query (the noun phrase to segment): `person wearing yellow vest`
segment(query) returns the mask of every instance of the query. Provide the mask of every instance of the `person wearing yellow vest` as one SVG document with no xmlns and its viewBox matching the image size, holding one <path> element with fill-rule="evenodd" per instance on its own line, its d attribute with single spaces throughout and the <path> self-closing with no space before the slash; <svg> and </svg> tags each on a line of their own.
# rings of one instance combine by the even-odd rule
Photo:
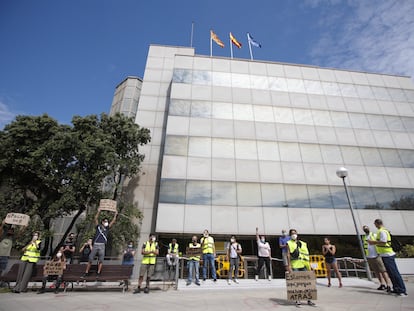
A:
<svg viewBox="0 0 414 311">
<path fill-rule="evenodd" d="M 377 252 L 375 245 L 368 244 L 368 240 L 375 241 L 376 239 L 376 234 L 370 231 L 369 227 L 365 224 L 362 228 L 365 234 L 362 237 L 365 253 L 370 269 L 375 272 L 375 274 L 378 278 L 380 285 L 376 290 L 385 290 L 390 293 L 392 284 L 390 279 L 388 275 L 382 259 Z"/>
<path fill-rule="evenodd" d="M 375 219 L 374 224 L 378 230 L 376 234 L 376 240 L 370 240 L 367 242 L 371 245 L 375 245 L 378 253 L 381 257 L 383 261 L 385 267 L 393 285 L 393 290 L 390 292 L 401 296 L 406 296 L 407 294 L 405 284 L 402 278 L 395 261 L 395 253 L 391 246 L 391 236 L 389 231 L 383 227 L 383 223 L 381 219 Z"/>
<path fill-rule="evenodd" d="M 17 293 L 28 291 L 27 290 L 28 283 L 32 275 L 33 269 L 40 258 L 40 246 L 41 242 L 40 237 L 40 233 L 37 231 L 35 231 L 32 236 L 32 240 L 23 249 L 24 252 L 21 258 L 21 264 L 20 264 L 17 278 L 15 287 L 13 288 L 12 292 Z"/>
<path fill-rule="evenodd" d="M 217 280 L 215 264 L 215 260 L 216 254 L 214 238 L 209 235 L 209 232 L 206 228 L 203 233 L 203 237 L 200 240 L 202 249 L 203 257 L 203 281 L 205 281 L 207 277 L 207 268 L 210 264 L 211 274 L 214 282 L 218 281 Z"/>
<path fill-rule="evenodd" d="M 289 234 L 291 238 L 287 243 L 288 253 L 287 252 L 288 262 L 288 272 L 290 273 L 293 271 L 307 271 L 311 270 L 309 262 L 309 253 L 307 243 L 298 239 L 298 235 L 296 229 L 290 229 Z M 310 300 L 307 300 L 308 305 L 314 306 L 316 304 Z M 300 301 L 296 301 L 296 305 L 298 306 L 301 304 Z"/>
<path fill-rule="evenodd" d="M 169 268 L 172 266 L 176 266 L 178 262 L 179 256 L 179 244 L 178 244 L 176 239 L 174 237 L 168 247 L 168 252 L 166 256 L 167 263 Z"/>
<path fill-rule="evenodd" d="M 148 294 L 149 292 L 150 280 L 155 270 L 156 258 L 159 254 L 159 247 L 154 234 L 150 234 L 148 241 L 144 243 L 142 247 L 141 254 L 143 255 L 141 263 L 137 289 L 134 290 L 134 294 L 140 293 L 143 280 L 146 274 L 146 286 L 144 289 L 144 293 Z"/>
<path fill-rule="evenodd" d="M 187 251 L 191 254 L 188 259 L 187 263 L 188 273 L 188 278 L 186 284 L 187 286 L 191 284 L 192 283 L 193 273 L 193 269 L 195 272 L 195 284 L 199 286 L 200 286 L 199 277 L 199 271 L 200 255 L 194 255 L 197 253 L 202 253 L 201 246 L 201 244 L 197 242 L 197 236 L 193 236 L 192 241 L 188 246 Z"/>
</svg>

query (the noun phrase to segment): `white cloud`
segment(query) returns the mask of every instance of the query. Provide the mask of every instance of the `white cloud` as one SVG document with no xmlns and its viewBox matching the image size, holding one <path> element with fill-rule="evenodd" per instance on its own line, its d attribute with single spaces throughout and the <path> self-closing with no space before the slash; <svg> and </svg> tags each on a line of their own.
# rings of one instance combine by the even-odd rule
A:
<svg viewBox="0 0 414 311">
<path fill-rule="evenodd" d="M 0 129 L 3 129 L 5 125 L 9 123 L 15 118 L 15 114 L 10 111 L 7 105 L 0 101 Z"/>
<path fill-rule="evenodd" d="M 313 47 L 311 53 L 314 64 L 331 67 L 367 71 L 372 72 L 407 75 L 414 78 L 414 1 L 408 0 L 379 0 L 375 1 L 348 1 L 347 5 L 336 6 L 328 10 L 321 8 L 327 16 L 320 19 L 321 35 L 319 40 Z M 335 14 L 335 19 L 332 19 L 332 14 Z"/>
</svg>

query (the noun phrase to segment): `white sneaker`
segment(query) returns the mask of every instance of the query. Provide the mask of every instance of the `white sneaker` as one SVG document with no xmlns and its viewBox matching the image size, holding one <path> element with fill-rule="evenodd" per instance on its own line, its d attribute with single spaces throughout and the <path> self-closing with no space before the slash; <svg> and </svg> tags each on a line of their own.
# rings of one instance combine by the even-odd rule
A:
<svg viewBox="0 0 414 311">
<path fill-rule="evenodd" d="M 231 285 L 231 281 L 232 280 L 228 279 L 228 285 Z"/>
<path fill-rule="evenodd" d="M 255 281 L 258 281 L 259 277 L 258 275 L 255 275 Z"/>
<path fill-rule="evenodd" d="M 239 283 L 238 279 L 234 279 L 234 281 L 236 284 L 240 284 Z"/>
<path fill-rule="evenodd" d="M 268 281 L 271 281 L 272 279 L 273 278 L 269 275 L 268 277 Z"/>
</svg>

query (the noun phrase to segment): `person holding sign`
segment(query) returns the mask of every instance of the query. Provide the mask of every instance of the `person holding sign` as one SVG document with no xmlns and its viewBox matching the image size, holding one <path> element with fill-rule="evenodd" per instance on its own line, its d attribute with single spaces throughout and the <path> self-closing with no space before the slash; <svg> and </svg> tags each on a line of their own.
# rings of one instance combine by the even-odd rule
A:
<svg viewBox="0 0 414 311">
<path fill-rule="evenodd" d="M 192 282 L 193 273 L 193 269 L 194 269 L 195 275 L 195 284 L 199 286 L 200 286 L 199 275 L 200 254 L 202 253 L 201 246 L 201 244 L 197 242 L 197 236 L 194 235 L 192 238 L 192 242 L 189 244 L 186 252 L 192 255 L 186 255 L 189 257 L 188 260 L 187 265 L 188 273 L 188 277 L 186 285 L 190 285 Z M 198 255 L 195 253 L 199 253 Z"/>
<path fill-rule="evenodd" d="M 16 284 L 12 291 L 14 293 L 26 292 L 27 290 L 28 283 L 32 275 L 33 269 L 40 258 L 40 246 L 41 242 L 40 238 L 40 234 L 38 231 L 34 231 L 32 236 L 32 240 L 23 249 L 24 253 L 21 259 L 21 264 L 20 264 L 16 282 Z"/>
<path fill-rule="evenodd" d="M 49 278 L 51 277 L 56 278 L 56 281 L 54 293 L 57 294 L 59 291 L 60 286 L 63 281 L 62 278 L 63 274 L 63 270 L 67 269 L 66 268 L 66 259 L 64 255 L 60 249 L 51 261 L 46 262 L 43 269 L 43 274 L 42 285 L 41 289 L 37 292 L 37 294 L 41 294 L 45 293 L 46 284 Z"/>
<path fill-rule="evenodd" d="M 309 257 L 309 251 L 307 245 L 307 243 L 298 239 L 297 231 L 294 229 L 290 229 L 289 234 L 291 238 L 287 243 L 288 251 L 288 273 L 291 273 L 293 271 L 306 271 L 310 270 Z M 307 300 L 308 305 L 314 306 L 316 304 L 310 300 Z M 297 306 L 301 305 L 301 302 L 297 299 L 296 304 Z"/>
<path fill-rule="evenodd" d="M 96 278 L 98 279 L 100 275 L 103 266 L 103 262 L 105 254 L 105 247 L 107 243 L 109 230 L 115 222 L 117 217 L 117 210 L 114 214 L 114 217 L 110 223 L 107 218 L 102 219 L 101 224 L 99 224 L 99 216 L 102 209 L 98 207 L 98 210 L 95 216 L 95 220 L 96 228 L 95 235 L 93 241 L 93 247 L 89 257 L 89 260 L 87 265 L 86 270 L 82 277 L 89 276 L 89 271 L 95 256 L 98 256 L 98 267 L 97 274 Z"/>
</svg>

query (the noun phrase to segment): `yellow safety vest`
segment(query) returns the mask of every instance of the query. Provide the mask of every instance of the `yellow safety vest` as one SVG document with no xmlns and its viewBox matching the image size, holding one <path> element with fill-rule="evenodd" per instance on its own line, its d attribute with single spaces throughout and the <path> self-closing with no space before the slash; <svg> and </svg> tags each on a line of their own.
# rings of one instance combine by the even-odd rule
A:
<svg viewBox="0 0 414 311">
<path fill-rule="evenodd" d="M 376 238 L 377 241 L 380 241 L 381 237 L 381 233 L 382 231 L 386 232 L 387 238 L 387 242 L 383 245 L 375 245 L 376 247 L 377 252 L 379 255 L 384 254 L 392 253 L 394 252 L 391 246 L 391 236 L 388 230 L 382 227 L 379 229 L 378 230 Z"/>
<path fill-rule="evenodd" d="M 152 253 L 151 254 L 143 255 L 142 264 L 155 264 L 156 262 L 156 255 Z M 150 243 L 148 240 L 145 244 L 145 246 L 144 251 L 147 252 L 151 252 L 149 251 L 155 252 L 157 248 L 158 245 L 157 242 Z"/>
<path fill-rule="evenodd" d="M 31 243 L 26 249 L 22 257 L 21 258 L 22 261 L 27 261 L 29 262 L 36 263 L 39 261 L 40 257 L 40 253 L 39 246 L 41 242 L 41 240 L 36 240 L 34 245 Z"/>
<path fill-rule="evenodd" d="M 202 243 L 202 250 L 203 254 L 213 254 L 214 252 L 214 240 L 212 237 L 208 236 L 209 237 L 203 237 L 201 241 Z"/>
<path fill-rule="evenodd" d="M 299 241 L 301 242 L 301 247 L 298 247 L 298 246 L 297 241 L 295 241 L 291 239 L 287 243 L 290 255 L 290 260 L 292 269 L 299 269 L 306 268 L 310 271 L 309 258 L 309 252 L 307 247 L 307 243 L 303 241 Z M 299 254 L 298 252 L 298 257 L 292 257 L 292 255 L 295 251 L 298 248 Z"/>
<path fill-rule="evenodd" d="M 368 244 L 369 246 L 366 235 L 364 235 L 362 236 L 364 251 L 365 251 L 365 255 L 368 256 Z M 376 237 L 374 233 L 370 232 L 368 236 L 369 236 L 369 240 L 376 240 Z"/>
<path fill-rule="evenodd" d="M 172 244 L 173 243 L 169 243 L 169 253 L 175 254 L 179 254 L 178 253 L 179 246 L 178 243 L 175 243 L 174 248 Z"/>
<path fill-rule="evenodd" d="M 199 243 L 198 243 L 195 245 L 192 244 L 194 243 L 190 243 L 189 246 L 189 248 L 201 248 L 201 244 Z M 201 261 L 200 260 L 200 256 L 192 256 L 194 257 L 190 257 L 189 260 Z"/>
</svg>

